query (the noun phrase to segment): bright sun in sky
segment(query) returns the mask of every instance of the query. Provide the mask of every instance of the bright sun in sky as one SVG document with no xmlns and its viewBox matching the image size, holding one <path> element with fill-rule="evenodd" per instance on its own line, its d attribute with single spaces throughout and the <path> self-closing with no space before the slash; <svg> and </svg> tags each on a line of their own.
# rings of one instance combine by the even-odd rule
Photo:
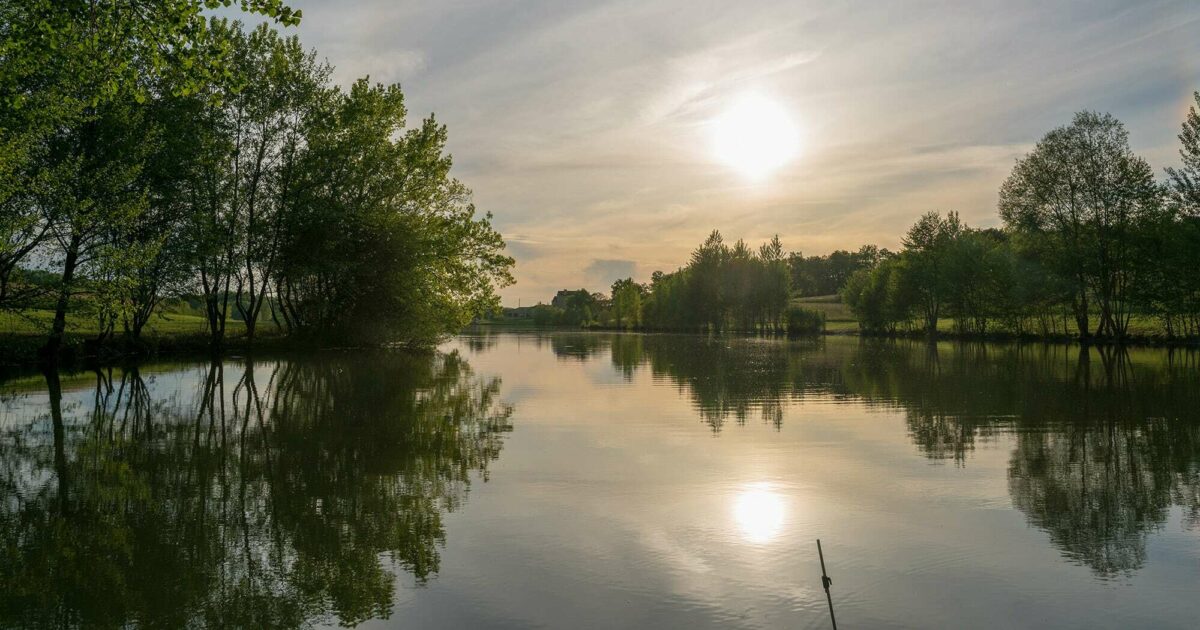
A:
<svg viewBox="0 0 1200 630">
<path fill-rule="evenodd" d="M 752 180 L 761 180 L 793 159 L 799 151 L 799 131 L 786 110 L 777 102 L 757 93 L 751 93 L 742 96 L 711 122 L 713 152 L 716 158 Z"/>
<path fill-rule="evenodd" d="M 742 490 L 735 498 L 733 509 L 734 520 L 744 539 L 750 543 L 765 544 L 774 539 L 783 529 L 786 510 L 783 497 L 763 484 L 754 484 Z"/>
</svg>

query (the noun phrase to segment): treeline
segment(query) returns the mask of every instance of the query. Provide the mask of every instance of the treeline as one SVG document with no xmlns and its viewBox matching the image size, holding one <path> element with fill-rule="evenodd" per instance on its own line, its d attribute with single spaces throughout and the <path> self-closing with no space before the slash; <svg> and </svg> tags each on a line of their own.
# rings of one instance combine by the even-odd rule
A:
<svg viewBox="0 0 1200 630">
<path fill-rule="evenodd" d="M 927 213 L 906 233 L 900 253 L 881 256 L 877 263 L 854 273 L 840 293 L 867 333 L 938 332 L 941 319 L 949 319 L 954 333 L 977 335 L 996 333 L 1125 340 L 1138 320 L 1153 321 L 1167 338 L 1200 337 L 1200 276 L 1195 270 L 1200 254 L 1200 101 L 1199 92 L 1180 133 L 1182 167 L 1166 169 L 1166 181 L 1157 181 L 1149 164 L 1130 150 L 1126 128 L 1110 115 L 1081 111 L 1071 124 L 1051 131 L 1014 168 L 998 195 L 1002 229 L 974 229 L 964 224 L 955 213 Z"/>
<path fill-rule="evenodd" d="M 584 290 L 561 292 L 550 305 L 538 305 L 531 310 L 534 321 L 540 325 L 607 326 L 632 329 L 721 332 L 726 331 L 805 334 L 823 331 L 824 321 L 820 314 L 800 308 L 789 308 L 792 272 L 778 236 L 754 250 L 740 239 L 732 246 L 726 245 L 719 231 L 715 231 L 693 252 L 687 265 L 671 273 L 654 272 L 649 284 L 640 284 L 629 278 L 615 281 L 609 297 Z"/>
<path fill-rule="evenodd" d="M 865 333 L 880 334 L 949 332 L 964 336 L 1011 335 L 1124 341 L 1133 336 L 1159 335 L 1173 339 L 1200 337 L 1200 275 L 1193 271 L 1200 252 L 1200 96 L 1197 92 L 1180 134 L 1182 166 L 1166 169 L 1165 181 L 1157 181 L 1149 164 L 1131 150 L 1124 125 L 1110 115 L 1081 111 L 1071 124 L 1051 131 L 1018 163 L 1000 191 L 1000 228 L 977 229 L 966 225 L 955 212 L 924 214 L 906 233 L 899 253 L 868 245 L 855 252 L 840 250 L 826 256 L 784 255 L 777 238 L 754 252 L 741 241 L 729 248 L 716 231 L 693 253 L 688 265 L 672 273 L 655 272 L 648 285 L 625 279 L 613 284 L 611 297 L 585 290 L 561 292 L 552 304 L 532 308 L 536 323 L 662 330 L 720 331 L 819 331 L 824 329 L 822 314 L 789 305 L 789 297 L 840 294 Z"/>
<path fill-rule="evenodd" d="M 222 345 L 230 318 L 242 321 L 251 341 L 266 320 L 288 334 L 323 339 L 426 343 L 469 322 L 474 316 L 498 307 L 496 288 L 512 282 L 509 259 L 488 215 L 478 216 L 467 188 L 451 176 L 451 157 L 445 152 L 446 130 L 432 116 L 409 128 L 400 86 L 375 84 L 362 77 L 346 90 L 330 82 L 331 66 L 274 27 L 295 24 L 301 16 L 275 0 L 240 2 L 242 8 L 268 16 L 268 23 L 248 31 L 240 23 L 204 17 L 205 0 L 164 3 L 135 0 L 51 3 L 15 0 L 0 10 L 0 231 L 0 309 L 19 310 L 49 298 L 55 314 L 46 349 L 53 354 L 62 343 L 67 313 L 85 310 L 97 317 L 102 338 L 121 332 L 137 339 L 166 296 L 201 295 L 212 346 Z M 56 283 L 28 282 L 33 268 L 54 270 Z"/>
<path fill-rule="evenodd" d="M 824 296 L 837 294 L 846 284 L 850 277 L 858 270 L 875 266 L 884 258 L 890 257 L 892 253 L 888 250 L 879 248 L 873 245 L 864 245 L 858 251 L 837 250 L 825 256 L 804 256 L 798 252 L 791 253 L 788 257 L 793 292 L 800 297 Z"/>
</svg>

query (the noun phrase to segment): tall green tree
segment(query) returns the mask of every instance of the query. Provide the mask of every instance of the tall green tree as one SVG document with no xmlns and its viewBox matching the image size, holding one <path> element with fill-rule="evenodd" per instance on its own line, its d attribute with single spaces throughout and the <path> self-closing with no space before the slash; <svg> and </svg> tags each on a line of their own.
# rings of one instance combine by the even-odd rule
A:
<svg viewBox="0 0 1200 630">
<path fill-rule="evenodd" d="M 1200 277 L 1194 271 L 1196 261 L 1200 259 L 1200 92 L 1195 92 L 1195 104 L 1190 107 L 1179 135 L 1181 165 L 1177 168 L 1166 168 L 1169 216 L 1161 222 L 1161 245 L 1148 287 L 1155 310 L 1160 314 L 1169 335 L 1200 336 Z"/>
<path fill-rule="evenodd" d="M 146 208 L 146 195 L 140 176 L 149 148 L 143 135 L 144 107 L 115 101 L 106 105 L 83 123 L 66 128 L 48 142 L 46 178 L 48 182 L 39 202 L 45 222 L 61 257 L 55 261 L 61 272 L 52 326 L 45 348 L 47 356 L 56 356 L 65 332 L 66 317 L 72 298 L 78 290 L 78 273 L 92 265 L 104 265 L 108 258 L 127 254 L 121 248 L 123 237 Z"/>
<path fill-rule="evenodd" d="M 917 297 L 925 331 L 930 334 L 937 333 L 938 322 L 952 289 L 949 271 L 952 248 L 965 229 L 956 212 L 948 212 L 945 219 L 935 212 L 929 212 L 922 216 L 909 230 L 903 240 L 904 248 L 902 254 L 908 261 L 904 274 L 904 281 L 910 283 Z"/>
<path fill-rule="evenodd" d="M 13 0 L 0 6 L 0 127 L 0 147 L 11 149 L 0 163 L 0 178 L 23 181 L 23 191 L 35 190 L 40 226 L 29 230 L 28 223 L 0 224 L 6 241 L 26 239 L 5 251 L 7 260 L 34 250 L 28 246 L 28 234 L 44 235 L 57 249 L 62 276 L 54 322 L 46 347 L 53 355 L 61 344 L 65 320 L 79 267 L 93 260 L 140 211 L 136 183 L 148 150 L 120 137 L 140 113 L 139 106 L 154 97 L 155 87 L 169 81 L 177 94 L 189 94 L 227 78 L 227 43 L 210 35 L 203 10 L 235 4 L 232 0 Z M 278 0 L 244 0 L 237 5 L 248 11 L 261 13 L 282 24 L 296 24 L 301 16 Z M 0 205 L 8 205 L 12 192 L 0 190 Z M 100 145 L 110 141 L 116 142 L 122 151 Z M 18 193 L 18 205 L 29 203 Z"/>
<path fill-rule="evenodd" d="M 774 235 L 771 240 L 761 246 L 758 253 L 759 269 L 755 292 L 755 301 L 764 323 L 774 331 L 779 329 L 791 295 L 791 275 L 784 253 L 783 246 L 778 235 Z"/>
<path fill-rule="evenodd" d="M 283 316 L 291 330 L 301 333 L 422 343 L 459 329 L 476 316 L 499 307 L 495 288 L 510 283 L 513 259 L 503 254 L 503 239 L 490 225 L 490 215 L 477 216 L 469 189 L 450 175 L 452 160 L 445 152 L 446 129 L 432 118 L 406 130 L 403 95 L 398 86 L 373 85 L 362 78 L 348 92 L 332 91 L 325 109 L 308 132 L 281 238 L 284 244 L 274 276 Z"/>
<path fill-rule="evenodd" d="M 613 314 L 617 328 L 636 327 L 641 324 L 642 314 L 642 300 L 644 288 L 631 278 L 616 280 L 611 287 L 611 298 Z"/>
<path fill-rule="evenodd" d="M 1008 228 L 1053 244 L 1042 249 L 1052 256 L 1051 267 L 1074 282 L 1072 303 L 1076 327 L 1081 338 L 1092 335 L 1090 316 L 1095 305 L 1100 320 L 1094 333 L 1122 338 L 1127 334 L 1134 304 L 1132 290 L 1151 257 L 1152 250 L 1144 240 L 1147 226 L 1155 223 L 1161 208 L 1160 190 L 1146 161 L 1131 152 L 1125 127 L 1110 115 L 1084 111 L 1077 114 L 1071 124 L 1049 132 L 1028 155 L 1019 160 L 1000 191 L 1000 214 Z"/>
<path fill-rule="evenodd" d="M 841 298 L 856 316 L 860 331 L 873 334 L 895 334 L 899 327 L 911 318 L 918 302 L 913 283 L 905 281 L 911 259 L 901 256 L 885 259 L 873 267 L 859 269 L 851 275 L 840 293 Z"/>
<path fill-rule="evenodd" d="M 688 308 L 698 325 L 720 332 L 725 322 L 727 313 L 728 289 L 723 283 L 721 272 L 730 257 L 729 249 L 724 243 L 720 231 L 714 230 L 692 254 L 688 269 Z"/>
<path fill-rule="evenodd" d="M 233 181 L 228 202 L 236 230 L 236 238 L 227 245 L 235 249 L 240 266 L 235 278 L 235 306 L 245 326 L 247 337 L 253 341 L 262 310 L 271 291 L 270 282 L 278 261 L 286 216 L 295 200 L 305 131 L 321 102 L 330 72 L 329 66 L 317 61 L 315 52 L 305 50 L 297 37 L 284 38 L 264 23 L 247 34 L 236 28 L 233 43 L 233 64 L 242 87 L 225 99 L 225 106 L 235 148 L 230 165 Z"/>
</svg>

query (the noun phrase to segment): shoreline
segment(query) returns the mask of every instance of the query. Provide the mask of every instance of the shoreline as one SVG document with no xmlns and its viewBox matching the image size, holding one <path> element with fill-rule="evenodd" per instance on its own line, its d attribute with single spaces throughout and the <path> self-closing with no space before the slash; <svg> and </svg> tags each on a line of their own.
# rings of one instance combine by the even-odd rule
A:
<svg viewBox="0 0 1200 630">
<path fill-rule="evenodd" d="M 227 338 L 220 348 L 213 350 L 208 335 L 167 335 L 144 338 L 136 341 L 118 337 L 97 344 L 91 337 L 68 336 L 57 359 L 49 360 L 41 354 L 41 348 L 45 342 L 45 335 L 14 333 L 0 333 L 0 381 L 7 373 L 37 371 L 51 366 L 67 370 L 161 359 L 211 359 L 252 356 L 278 356 L 301 352 L 376 351 L 401 350 L 419 353 L 420 347 L 379 345 L 325 344 L 313 340 L 271 334 L 258 337 L 252 342 L 241 336 Z"/>
<path fill-rule="evenodd" d="M 47 361 L 40 351 L 45 339 L 43 335 L 15 333 L 0 333 L 0 373 L 40 369 L 52 364 L 66 369 L 94 365 L 110 365 L 161 358 L 200 358 L 207 359 L 254 354 L 278 355 L 299 352 L 332 351 L 367 351 L 397 349 L 402 347 L 385 345 L 324 344 L 318 341 L 275 335 L 264 335 L 251 342 L 241 336 L 228 338 L 218 350 L 212 349 L 207 335 L 164 335 L 133 341 L 118 337 L 98 343 L 86 336 L 68 336 L 57 361 Z M 1200 339 L 1144 335 L 1135 335 L 1122 340 L 1096 338 L 1084 339 L 1066 335 L 1018 335 L 1009 333 L 963 334 L 942 331 L 931 337 L 921 332 L 867 333 L 852 330 L 826 330 L 816 334 L 790 336 L 785 333 L 767 334 L 742 331 L 727 331 L 715 336 L 730 337 L 753 337 L 787 340 L 810 340 L 826 337 L 858 337 L 862 339 L 978 343 L 1074 345 L 1080 347 L 1109 347 L 1187 349 L 1200 349 Z M 513 322 L 482 321 L 474 323 L 456 334 L 478 330 L 491 330 L 499 332 L 551 332 L 703 335 L 707 333 L 691 330 L 637 328 L 548 326 Z M 417 351 L 421 349 L 404 346 L 404 350 Z"/>
<path fill-rule="evenodd" d="M 829 336 L 918 341 L 980 343 L 1057 344 L 1093 347 L 1144 347 L 1193 349 L 1200 348 L 1200 338 L 1183 338 L 1154 335 L 1132 335 L 1121 340 L 1095 337 L 1084 339 L 1070 335 L 1046 335 L 1005 333 L 1001 332 L 980 334 L 940 331 L 931 336 L 922 331 L 899 331 L 892 333 L 870 333 L 855 329 L 827 330 L 811 335 L 790 336 L 785 333 L 774 334 L 745 331 L 725 331 L 717 336 L 756 337 L 790 339 L 811 339 Z M 486 321 L 472 324 L 470 328 L 494 328 L 498 330 L 522 331 L 594 332 L 656 334 L 691 334 L 695 335 L 712 334 L 694 330 L 677 329 L 623 328 L 608 326 L 575 327 L 567 326 L 540 326 L 532 324 Z"/>
</svg>

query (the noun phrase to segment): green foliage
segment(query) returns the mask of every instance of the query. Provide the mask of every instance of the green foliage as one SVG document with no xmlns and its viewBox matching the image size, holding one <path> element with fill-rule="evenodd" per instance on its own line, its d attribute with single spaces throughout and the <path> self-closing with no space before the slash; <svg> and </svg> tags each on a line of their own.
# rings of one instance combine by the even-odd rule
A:
<svg viewBox="0 0 1200 630">
<path fill-rule="evenodd" d="M 1155 254 L 1156 264 L 1150 266 L 1145 282 L 1138 285 L 1142 289 L 1140 296 L 1162 320 L 1169 335 L 1200 336 L 1200 274 L 1195 273 L 1196 264 L 1200 256 L 1200 110 L 1200 91 L 1194 94 L 1195 103 L 1190 108 L 1179 135 L 1181 168 L 1167 168 L 1167 216 L 1158 225 L 1158 248 Z"/>
<path fill-rule="evenodd" d="M 902 255 L 905 260 L 903 279 L 915 296 L 918 310 L 923 318 L 926 332 L 936 333 L 938 320 L 945 303 L 954 286 L 950 271 L 954 261 L 950 260 L 956 245 L 965 228 L 956 213 L 950 211 L 944 219 L 933 211 L 922 216 L 909 230 L 903 240 L 904 248 Z"/>
<path fill-rule="evenodd" d="M 281 223 L 281 256 L 273 276 L 286 326 L 297 333 L 425 344 L 499 308 L 495 287 L 511 283 L 511 258 L 502 254 L 503 240 L 490 224 L 490 215 L 477 216 L 468 188 L 450 176 L 451 160 L 445 153 L 446 129 L 431 118 L 408 130 L 405 126 L 406 109 L 398 86 L 371 85 L 364 79 L 356 82 L 348 93 L 328 91 L 319 113 L 306 129 L 306 143 L 296 162 L 294 192 L 286 200 L 290 211 Z"/>
<path fill-rule="evenodd" d="M 65 100 L 69 108 L 97 107 L 110 100 L 144 103 L 153 97 L 150 86 L 161 79 L 169 79 L 177 95 L 196 93 L 211 84 L 229 78 L 228 42 L 211 36 L 204 10 L 237 5 L 244 11 L 264 15 L 282 26 L 298 25 L 303 13 L 275 0 L 9 0 L 0 12 L 0 99 L 15 109 L 39 108 L 49 98 Z M 33 90 L 19 89 L 29 85 L 36 86 Z"/>
<path fill-rule="evenodd" d="M 1070 125 L 1053 130 L 1040 141 L 1034 151 L 1020 160 L 1000 191 L 1000 214 L 1008 228 L 1033 240 L 1044 240 L 1047 266 L 1073 283 L 1072 310 L 1081 336 L 1089 337 L 1092 305 L 1098 306 L 1099 322 L 1095 333 L 1102 336 L 1125 337 L 1135 307 L 1134 288 L 1142 281 L 1155 259 L 1154 238 L 1147 238 L 1164 215 L 1161 191 L 1147 162 L 1131 152 L 1125 127 L 1111 115 L 1080 111 Z"/>
<path fill-rule="evenodd" d="M 925 214 L 907 233 L 901 255 L 854 273 L 841 293 L 865 332 L 888 333 L 911 327 L 914 316 L 925 333 L 936 333 L 941 319 L 951 318 L 956 333 L 979 335 L 990 333 L 1097 336 L 1119 340 L 1127 338 L 1136 319 L 1157 314 L 1169 336 L 1200 335 L 1200 287 L 1189 270 L 1200 253 L 1200 214 L 1194 193 L 1200 164 L 1200 118 L 1193 107 L 1181 133 L 1183 168 L 1170 170 L 1167 191 L 1154 182 L 1148 163 L 1131 152 L 1124 127 L 1111 116 L 1086 112 L 1078 114 L 1071 125 L 1051 131 L 1030 154 L 1019 161 L 1000 192 L 1000 214 L 1006 229 L 972 230 L 955 215 Z"/>
<path fill-rule="evenodd" d="M 588 326 L 599 322 L 602 309 L 602 296 L 590 293 L 584 288 L 572 291 L 564 290 L 559 292 L 552 301 L 551 306 L 560 310 L 561 314 L 556 324 L 578 327 Z"/>
<path fill-rule="evenodd" d="M 642 322 L 642 304 L 645 288 L 630 278 L 614 281 L 611 291 L 612 313 L 617 328 L 635 328 L 640 326 Z"/>
<path fill-rule="evenodd" d="M 0 4 L 0 308 L 20 308 L 31 296 L 11 285 L 13 270 L 21 261 L 53 235 L 48 225 L 56 220 L 93 222 L 107 212 L 118 216 L 123 210 L 89 210 L 105 193 L 86 189 L 89 182 L 104 182 L 79 169 L 97 169 L 97 154 L 107 149 L 95 145 L 112 116 L 128 116 L 140 106 L 164 96 L 195 94 L 214 84 L 231 84 L 229 41 L 209 28 L 203 10 L 236 4 L 244 11 L 261 14 L 282 25 L 297 25 L 302 15 L 276 0 L 7 0 Z M 141 147 L 124 147 L 136 149 L 132 156 L 115 152 L 117 178 L 109 188 L 129 187 L 130 169 L 140 169 Z M 64 204 L 82 206 L 66 211 L 75 217 L 42 217 L 44 205 L 62 213 Z M 72 272 L 60 292 L 69 295 Z M 58 245 L 69 250 L 70 238 Z"/>
<path fill-rule="evenodd" d="M 805 308 L 797 305 L 792 305 L 785 310 L 786 331 L 789 337 L 820 335 L 825 332 L 825 317 L 823 313 L 817 310 Z"/>
<path fill-rule="evenodd" d="M 554 326 L 563 325 L 565 318 L 565 310 L 551 305 L 539 304 L 531 308 L 533 309 L 532 317 L 535 324 L 539 326 Z"/>
<path fill-rule="evenodd" d="M 906 322 L 912 315 L 915 300 L 912 294 L 912 283 L 905 280 L 908 261 L 903 258 L 892 258 L 884 261 L 872 268 L 860 269 L 851 275 L 841 293 L 842 300 L 846 303 L 858 319 L 860 329 L 869 333 L 894 333 L 901 322 Z"/>
<path fill-rule="evenodd" d="M 837 250 L 826 256 L 812 256 L 806 257 L 799 253 L 793 253 L 788 256 L 788 262 L 793 290 L 800 296 L 818 296 L 835 294 L 844 287 L 850 276 L 859 269 L 873 267 L 882 259 L 892 255 L 887 249 L 880 249 L 872 245 L 864 245 L 856 252 Z"/>
<path fill-rule="evenodd" d="M 477 214 L 468 188 L 452 177 L 444 127 L 431 118 L 409 128 L 400 87 L 357 82 L 347 91 L 330 84 L 331 69 L 294 37 L 284 38 L 267 23 L 246 31 L 240 23 L 205 18 L 200 11 L 232 1 L 110 2 L 23 2 L 0 9 L 0 30 L 14 36 L 4 42 L 2 98 L 17 95 L 23 106 L 0 109 L 0 210 L 0 308 L 26 308 L 46 289 L 15 280 L 23 260 L 38 248 L 55 253 L 57 310 L 48 345 L 51 352 L 61 342 L 69 312 L 92 313 L 102 339 L 120 328 L 136 338 L 165 296 L 200 293 L 213 346 L 221 345 L 229 319 L 242 321 L 250 339 L 266 313 L 277 326 L 297 335 L 352 341 L 427 344 L 500 307 L 495 289 L 512 282 L 510 257 L 488 214 Z M 276 0 L 237 3 L 282 25 L 294 24 L 301 16 Z M 52 64 L 47 42 L 61 44 Z M 34 19 L 47 25 L 30 29 Z"/>
<path fill-rule="evenodd" d="M 791 279 L 782 245 L 777 236 L 754 252 L 740 239 L 733 247 L 726 246 L 720 233 L 714 230 L 693 254 L 688 266 L 669 274 L 655 271 L 643 301 L 643 325 L 652 329 L 705 330 L 720 332 L 725 330 L 777 332 L 784 328 L 784 314 L 791 291 Z"/>
</svg>

